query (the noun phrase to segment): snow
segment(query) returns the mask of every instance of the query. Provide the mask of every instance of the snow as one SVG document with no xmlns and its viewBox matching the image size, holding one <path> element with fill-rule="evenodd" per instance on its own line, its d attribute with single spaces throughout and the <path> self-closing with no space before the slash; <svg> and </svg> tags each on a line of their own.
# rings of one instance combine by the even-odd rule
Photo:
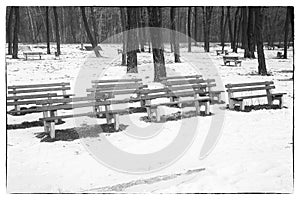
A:
<svg viewBox="0 0 300 200">
<path fill-rule="evenodd" d="M 118 172 L 98 162 L 86 148 L 80 140 L 66 141 L 59 141 L 51 143 L 41 142 L 35 135 L 43 131 L 43 127 L 36 127 L 24 129 L 8 130 L 7 139 L 7 168 L 8 192 L 23 192 L 27 193 L 36 192 L 115 192 L 146 193 L 150 192 L 161 193 L 252 192 L 293 192 L 293 160 L 292 156 L 293 146 L 293 81 L 289 80 L 293 74 L 293 53 L 290 48 L 287 60 L 275 59 L 277 51 L 265 50 L 267 68 L 271 76 L 256 76 L 257 66 L 257 59 L 242 59 L 242 67 L 224 66 L 222 56 L 217 56 L 215 50 L 220 48 L 214 45 L 209 53 L 204 53 L 202 47 L 193 47 L 192 52 L 188 53 L 186 48 L 181 49 L 183 63 L 174 63 L 172 53 L 166 53 L 165 57 L 168 76 L 201 74 L 206 78 L 217 78 L 217 89 L 224 89 L 224 85 L 228 83 L 250 82 L 272 80 L 278 92 L 286 92 L 282 109 L 241 112 L 224 110 L 224 105 L 212 105 L 212 113 L 223 108 L 225 114 L 222 135 L 215 148 L 205 159 L 199 160 L 199 153 L 212 120 L 213 116 L 185 118 L 181 120 L 158 123 L 149 123 L 139 120 L 147 113 L 137 113 L 120 117 L 120 123 L 130 125 L 123 131 L 112 133 L 105 133 L 106 137 L 112 144 L 121 149 L 128 152 L 143 154 L 155 152 L 169 144 L 175 137 L 182 124 L 197 122 L 196 129 L 198 133 L 192 144 L 182 157 L 173 164 L 159 171 L 145 174 L 131 174 Z M 62 55 L 56 60 L 54 55 L 42 55 L 42 60 L 12 60 L 8 56 L 6 60 L 7 70 L 7 85 L 11 85 L 60 82 L 71 82 L 71 93 L 84 94 L 86 89 L 90 84 L 90 80 L 82 84 L 77 84 L 82 80 L 126 78 L 142 78 L 144 84 L 148 84 L 150 88 L 157 88 L 162 86 L 158 83 L 153 83 L 154 72 L 151 53 L 138 53 L 138 74 L 126 74 L 126 67 L 120 65 L 120 55 L 117 54 L 118 44 L 103 44 L 101 53 L 104 57 L 96 58 L 92 52 L 81 51 L 78 44 L 66 44 L 61 46 Z M 7 124 L 14 124 L 26 121 L 34 121 L 41 117 L 41 112 L 22 116 L 13 116 L 7 115 Z M 142 140 L 130 137 L 129 133 L 138 133 L 144 130 L 149 130 L 153 131 L 152 137 Z M 66 124 L 57 125 L 57 129 L 66 129 L 82 124 L 73 119 L 66 119 Z M 90 124 L 105 124 L 105 119 L 91 120 L 85 116 L 78 121 Z M 178 109 L 161 106 L 161 112 L 167 114 L 177 112 Z M 248 100 L 246 104 L 256 104 L 265 102 L 261 100 Z M 84 138 L 89 141 L 96 141 L 99 137 Z M 243 58 L 243 53 L 241 49 L 237 54 Z M 69 110 L 60 113 L 62 114 L 73 113 Z M 81 75 L 81 79 L 77 77 L 83 70 L 85 74 Z M 222 98 L 227 101 L 226 93 Z M 192 106 L 184 111 L 193 110 Z M 34 47 L 34 50 L 45 51 Z M 159 178 L 166 177 L 165 181 Z"/>
</svg>

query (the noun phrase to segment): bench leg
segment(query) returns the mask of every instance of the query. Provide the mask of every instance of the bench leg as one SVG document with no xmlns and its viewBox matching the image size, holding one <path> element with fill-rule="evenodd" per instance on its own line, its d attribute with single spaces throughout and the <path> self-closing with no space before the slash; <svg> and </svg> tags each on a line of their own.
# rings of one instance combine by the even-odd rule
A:
<svg viewBox="0 0 300 200">
<path fill-rule="evenodd" d="M 232 109 L 230 110 L 234 109 L 234 105 L 235 101 L 231 99 L 229 99 L 229 109 Z"/>
<path fill-rule="evenodd" d="M 196 115 L 199 115 L 200 113 L 200 105 L 199 101 L 195 101 Z"/>
<path fill-rule="evenodd" d="M 245 110 L 245 102 L 243 101 L 241 101 L 239 102 L 240 106 L 240 110 L 243 111 Z"/>
<path fill-rule="evenodd" d="M 110 110 L 110 106 L 109 105 L 105 105 L 106 114 L 106 118 L 107 124 L 111 124 L 112 123 L 111 120 L 111 115 L 107 112 Z"/>
<path fill-rule="evenodd" d="M 150 107 L 146 107 L 148 117 L 150 120 L 151 122 L 152 115 L 151 108 Z"/>
<path fill-rule="evenodd" d="M 57 116 L 57 111 L 50 111 L 50 117 L 54 117 Z M 58 119 L 54 121 L 56 122 L 54 123 L 58 123 Z"/>
<path fill-rule="evenodd" d="M 48 133 L 49 131 L 49 125 L 47 121 L 43 121 L 44 125 L 44 132 Z M 49 117 L 48 116 L 48 112 L 46 111 L 44 112 L 43 113 L 43 118 Z"/>
<path fill-rule="evenodd" d="M 145 100 L 141 100 L 140 103 L 141 107 L 144 107 L 146 105 L 146 101 Z"/>
<path fill-rule="evenodd" d="M 55 122 L 53 121 L 51 122 L 50 123 L 50 136 L 52 139 L 55 138 Z"/>
<path fill-rule="evenodd" d="M 210 102 L 208 101 L 206 102 L 205 103 L 205 114 L 208 115 L 210 114 Z"/>
<path fill-rule="evenodd" d="M 119 114 L 114 114 L 114 125 L 115 131 L 118 131 L 119 129 Z"/>
<path fill-rule="evenodd" d="M 158 107 L 156 108 L 155 108 L 156 122 L 159 122 L 160 120 L 160 115 Z"/>
</svg>

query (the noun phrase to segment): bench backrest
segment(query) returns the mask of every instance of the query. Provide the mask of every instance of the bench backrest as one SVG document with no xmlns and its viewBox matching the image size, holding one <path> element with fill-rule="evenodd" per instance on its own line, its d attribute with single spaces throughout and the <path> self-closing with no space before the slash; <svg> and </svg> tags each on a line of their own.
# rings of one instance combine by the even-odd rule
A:
<svg viewBox="0 0 300 200">
<path fill-rule="evenodd" d="M 8 92 L 7 101 L 13 100 L 15 102 L 19 100 L 24 100 L 29 99 L 34 100 L 32 99 L 49 98 L 57 96 L 69 96 L 69 94 L 67 94 L 67 90 L 70 90 L 70 83 L 63 82 L 61 83 L 57 83 L 41 84 L 21 85 L 16 85 L 8 86 Z"/>
<path fill-rule="evenodd" d="M 107 99 L 124 98 L 133 96 L 138 97 L 139 95 L 139 91 L 142 89 L 147 87 L 148 86 L 142 84 L 142 79 L 113 79 L 109 80 L 96 80 L 92 81 L 92 88 L 87 89 L 87 92 L 90 93 L 88 96 L 92 96 L 97 98 L 98 99 Z"/>
<path fill-rule="evenodd" d="M 163 86 L 165 87 L 154 89 L 144 89 L 141 93 L 141 98 L 146 100 L 148 99 L 149 100 L 157 98 L 176 97 L 192 96 L 199 95 L 207 95 L 208 93 L 208 85 L 206 81 L 202 79 L 200 79 L 200 76 L 194 77 L 185 78 L 187 77 L 175 77 L 177 78 L 171 77 L 167 77 L 163 79 L 166 79 L 162 81 Z"/>
<path fill-rule="evenodd" d="M 272 81 L 265 81 L 261 82 L 256 82 L 244 83 L 230 84 L 226 84 L 225 87 L 227 88 L 227 92 L 231 94 L 235 93 L 248 92 L 256 92 L 263 91 L 269 94 L 271 89 L 275 89 L 274 82 Z"/>
</svg>

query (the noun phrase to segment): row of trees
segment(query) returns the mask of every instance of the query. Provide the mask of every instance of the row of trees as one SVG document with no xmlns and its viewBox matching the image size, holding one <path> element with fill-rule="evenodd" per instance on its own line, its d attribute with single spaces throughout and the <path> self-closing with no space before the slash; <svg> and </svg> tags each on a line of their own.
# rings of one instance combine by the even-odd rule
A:
<svg viewBox="0 0 300 200">
<path fill-rule="evenodd" d="M 255 58 L 254 51 L 257 49 L 259 64 L 259 73 L 265 75 L 267 72 L 265 65 L 263 49 L 264 40 L 269 46 L 280 45 L 282 40 L 284 43 L 284 57 L 287 58 L 287 45 L 289 41 L 293 41 L 294 29 L 293 16 L 294 14 L 293 7 L 216 7 L 209 6 L 205 7 L 95 7 L 7 7 L 7 30 L 8 54 L 13 54 L 13 58 L 17 58 L 18 41 L 34 43 L 39 42 L 47 42 L 47 53 L 50 53 L 50 41 L 56 41 L 57 45 L 57 53 L 60 54 L 60 43 L 67 43 L 90 42 L 93 48 L 110 36 L 123 31 L 128 31 L 136 28 L 151 27 L 155 27 L 168 28 L 172 30 L 181 32 L 187 35 L 187 40 L 183 41 L 172 31 L 169 38 L 175 62 L 180 62 L 179 42 L 188 42 L 188 51 L 191 52 L 192 38 L 194 39 L 194 45 L 198 45 L 200 41 L 204 41 L 204 50 L 209 53 L 211 41 L 218 41 L 224 50 L 225 42 L 229 42 L 233 52 L 237 52 L 238 47 L 244 48 L 244 58 Z M 136 53 L 145 51 L 145 45 L 148 44 L 150 52 L 150 43 L 152 43 L 153 58 L 156 71 L 155 79 L 157 80 L 161 76 L 165 76 L 165 72 L 163 50 L 163 41 L 161 36 L 161 32 L 156 29 L 151 29 L 149 34 L 144 29 L 140 29 L 137 33 L 127 35 L 123 34 L 123 38 L 118 37 L 114 37 L 108 42 L 119 42 L 123 41 L 123 47 L 122 64 L 127 66 L 127 72 L 137 72 L 137 60 Z M 100 54 L 97 50 L 95 55 L 100 56 Z M 126 49 L 132 49 L 126 53 Z"/>
</svg>

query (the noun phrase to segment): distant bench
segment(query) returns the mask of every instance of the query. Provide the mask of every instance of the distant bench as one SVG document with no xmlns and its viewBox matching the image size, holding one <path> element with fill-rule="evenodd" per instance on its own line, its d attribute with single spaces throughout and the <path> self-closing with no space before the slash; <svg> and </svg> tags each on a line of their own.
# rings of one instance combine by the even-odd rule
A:
<svg viewBox="0 0 300 200">
<path fill-rule="evenodd" d="M 214 102 L 220 103 L 222 102 L 221 98 L 221 94 L 226 91 L 222 90 L 217 90 L 213 88 L 216 86 L 215 79 L 208 79 L 204 80 L 201 75 L 190 75 L 186 76 L 175 76 L 165 77 L 161 78 L 163 84 L 164 84 L 168 85 L 168 81 L 179 81 L 177 85 L 179 86 L 179 85 L 183 83 L 180 81 L 184 81 L 189 82 L 189 80 L 191 80 L 195 79 L 200 80 L 200 78 L 203 82 L 207 83 L 207 88 L 213 104 Z M 177 83 L 175 82 L 171 83 L 174 85 Z"/>
<path fill-rule="evenodd" d="M 223 54 L 228 55 L 228 50 L 216 50 L 216 54 L 219 55 L 225 53 Z"/>
<path fill-rule="evenodd" d="M 257 82 L 245 83 L 231 84 L 227 84 L 225 87 L 227 88 L 229 105 L 229 109 L 234 109 L 235 104 L 240 106 L 240 110 L 244 110 L 245 109 L 245 105 L 244 100 L 247 99 L 259 98 L 263 97 L 267 97 L 268 105 L 273 105 L 273 100 L 278 100 L 280 108 L 282 107 L 282 96 L 287 93 L 272 93 L 270 90 L 275 89 L 274 82 L 272 81 L 267 81 L 263 82 Z M 246 95 L 240 93 L 250 92 L 248 91 L 255 92 L 256 92 L 256 94 Z"/>
<path fill-rule="evenodd" d="M 229 65 L 231 64 L 229 63 L 234 63 L 235 67 L 236 66 L 239 64 L 240 67 L 242 62 L 243 61 L 239 60 L 239 57 L 237 56 L 223 56 L 224 65 L 230 64 Z"/>
<path fill-rule="evenodd" d="M 40 61 L 41 60 L 41 56 L 43 53 L 42 52 L 30 51 L 25 51 L 27 52 L 23 52 L 24 56 L 25 56 L 25 60 L 29 59 L 28 58 L 28 56 L 39 56 Z"/>
<path fill-rule="evenodd" d="M 37 112 L 35 108 L 22 110 L 20 108 L 21 105 L 28 105 L 32 104 L 36 105 L 36 101 L 38 100 L 56 98 L 68 98 L 74 94 L 67 94 L 67 91 L 70 90 L 70 83 L 62 82 L 60 83 L 39 84 L 23 85 L 18 85 L 8 86 L 7 106 L 13 106 L 14 110 L 7 112 L 10 114 L 24 114 L 33 112 Z M 61 93 L 57 95 L 57 91 L 61 91 Z"/>
</svg>

